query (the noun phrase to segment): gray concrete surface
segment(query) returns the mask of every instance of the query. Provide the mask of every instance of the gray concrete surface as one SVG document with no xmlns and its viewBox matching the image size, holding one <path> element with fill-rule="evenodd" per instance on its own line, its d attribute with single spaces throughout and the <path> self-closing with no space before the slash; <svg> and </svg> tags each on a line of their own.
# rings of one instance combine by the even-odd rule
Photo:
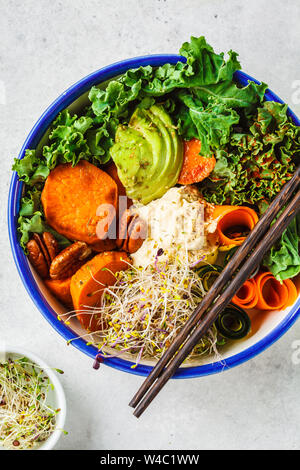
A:
<svg viewBox="0 0 300 470">
<path fill-rule="evenodd" d="M 16 1 L 0 0 L 0 126 L 1 160 L 0 180 L 1 194 L 1 254 L 0 269 L 1 311 L 0 339 L 26 347 L 39 354 L 52 365 L 66 370 L 62 380 L 67 396 L 68 406 L 66 428 L 70 433 L 59 440 L 58 449 L 259 449 L 267 448 L 300 449 L 300 366 L 292 358 L 294 342 L 300 339 L 300 322 L 267 351 L 244 365 L 219 375 L 199 379 L 170 382 L 141 420 L 134 418 L 127 404 L 143 379 L 105 367 L 96 372 L 88 358 L 66 343 L 45 321 L 28 296 L 19 278 L 10 250 L 7 233 L 6 210 L 11 165 L 29 131 L 42 112 L 68 86 L 97 68 L 121 59 L 150 53 L 177 52 L 180 45 L 192 35 L 205 35 L 216 50 L 238 50 L 245 71 L 266 82 L 300 114 L 300 28 L 300 2 L 296 0 L 185 0 L 114 0 Z"/>
</svg>

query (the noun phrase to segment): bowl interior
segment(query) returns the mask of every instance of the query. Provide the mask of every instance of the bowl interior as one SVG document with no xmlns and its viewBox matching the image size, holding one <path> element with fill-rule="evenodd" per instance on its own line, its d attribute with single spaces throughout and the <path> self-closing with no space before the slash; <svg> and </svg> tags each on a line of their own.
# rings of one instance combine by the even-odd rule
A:
<svg viewBox="0 0 300 470">
<path fill-rule="evenodd" d="M 184 363 L 182 367 L 177 371 L 175 377 L 191 377 L 209 374 L 220 371 L 227 367 L 231 367 L 249 359 L 260 352 L 281 336 L 297 318 L 300 305 L 300 298 L 297 302 L 286 310 L 257 313 L 253 310 L 252 317 L 252 330 L 250 335 L 242 340 L 232 342 L 221 350 L 221 358 L 212 355 Z M 82 328 L 76 318 L 70 319 L 70 324 L 66 325 L 57 319 L 57 314 L 62 315 L 66 313 L 65 309 L 53 296 L 47 289 L 39 277 L 30 266 L 27 259 L 18 244 L 16 230 L 17 216 L 22 187 L 14 174 L 12 183 L 9 204 L 9 223 L 11 243 L 15 260 L 20 274 L 29 293 L 43 314 L 59 333 L 81 350 L 93 358 L 97 351 L 95 347 L 87 344 L 90 338 Z M 25 148 L 37 148 L 38 152 L 47 141 L 49 133 L 47 129 L 60 110 L 67 108 L 72 112 L 79 113 L 88 103 L 88 91 L 92 85 L 97 84 L 102 87 L 106 86 L 107 80 L 122 73 L 126 70 L 143 64 L 158 65 L 168 62 L 175 62 L 183 59 L 178 56 L 152 56 L 124 61 L 96 72 L 73 86 L 66 92 L 47 110 L 33 129 L 22 149 L 19 157 L 23 156 Z M 129 372 L 141 375 L 147 375 L 154 361 L 142 361 L 138 367 L 132 369 L 132 356 L 125 354 L 117 358 L 109 358 L 105 360 L 108 365 Z M 236 78 L 241 84 L 246 85 L 249 79 L 257 81 L 242 72 L 236 72 Z M 273 92 L 267 90 L 265 99 L 282 102 Z M 289 110 L 290 115 L 296 124 L 300 125 L 299 119 Z"/>
<path fill-rule="evenodd" d="M 181 368 L 199 367 L 197 366 L 212 364 L 219 362 L 224 362 L 224 368 L 226 365 L 226 360 L 231 357 L 247 351 L 250 348 L 254 346 L 279 327 L 294 309 L 295 305 L 284 310 L 276 311 L 257 312 L 256 310 L 250 311 L 251 321 L 252 325 L 250 334 L 244 339 L 230 342 L 220 350 L 220 356 L 216 356 L 214 353 L 192 360 L 186 361 Z M 45 286 L 43 282 L 35 272 L 31 268 L 38 287 L 49 304 L 62 318 L 68 319 L 69 327 L 75 334 L 78 337 L 84 338 L 87 343 L 92 339 L 81 326 L 79 322 L 75 317 L 69 318 L 67 311 L 48 290 Z M 142 360 L 141 364 L 149 366 L 153 366 L 155 360 Z M 132 355 L 125 353 L 121 355 L 124 360 L 132 361 Z M 298 281 L 298 292 L 300 287 L 300 283 Z M 97 350 L 95 347 L 94 349 L 96 354 Z M 297 306 L 300 306 L 299 301 Z"/>
</svg>

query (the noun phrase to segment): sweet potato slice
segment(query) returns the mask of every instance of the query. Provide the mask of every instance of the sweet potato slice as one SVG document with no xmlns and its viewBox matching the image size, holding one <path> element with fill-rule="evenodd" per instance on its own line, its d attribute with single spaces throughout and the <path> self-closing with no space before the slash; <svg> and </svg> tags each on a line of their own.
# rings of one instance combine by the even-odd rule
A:
<svg viewBox="0 0 300 470">
<path fill-rule="evenodd" d="M 71 164 L 62 164 L 53 169 L 47 179 L 43 190 L 41 198 L 45 214 L 48 224 L 61 234 L 72 240 L 79 240 L 95 246 L 98 251 L 115 248 L 115 242 L 107 238 L 104 240 L 99 240 L 99 233 L 96 227 L 105 220 L 106 233 L 114 219 L 118 198 L 118 191 L 117 184 L 108 174 L 85 160 L 81 160 L 76 166 L 72 167 Z M 107 218 L 107 208 L 112 208 Z"/>
<path fill-rule="evenodd" d="M 119 194 L 119 195 L 126 196 L 126 192 L 125 188 L 120 180 L 118 175 L 117 168 L 114 162 L 110 162 L 103 168 L 111 177 L 116 183 L 118 188 Z"/>
<path fill-rule="evenodd" d="M 48 279 L 44 280 L 45 284 L 47 287 L 53 294 L 57 299 L 61 301 L 62 304 L 69 308 L 72 308 L 73 303 L 72 302 L 72 298 L 70 290 L 71 278 L 71 277 L 68 278 L 60 280 Z"/>
<path fill-rule="evenodd" d="M 196 139 L 192 139 L 192 140 L 184 142 L 184 154 L 183 165 L 179 177 L 178 183 L 184 185 L 196 183 L 201 181 L 209 175 L 215 167 L 216 161 L 214 157 L 205 157 L 200 155 L 201 147 L 201 141 Z"/>
<path fill-rule="evenodd" d="M 71 283 L 71 292 L 74 308 L 77 312 L 77 316 L 83 327 L 89 331 L 96 331 L 101 329 L 100 316 L 92 313 L 91 307 L 95 307 L 100 306 L 101 302 L 102 293 L 105 287 L 114 284 L 116 280 L 114 273 L 127 269 L 130 265 L 130 260 L 125 252 L 111 252 L 100 253 L 84 265 L 72 276 Z"/>
<path fill-rule="evenodd" d="M 122 213 L 125 209 L 130 207 L 133 203 L 133 201 L 129 198 L 128 198 L 126 194 L 126 190 L 119 178 L 117 168 L 114 162 L 110 162 L 110 163 L 106 165 L 103 169 L 107 172 L 116 183 L 117 184 L 119 197 L 123 195 L 125 202 L 123 202 L 121 207 L 120 200 L 119 203 L 119 211 Z"/>
</svg>

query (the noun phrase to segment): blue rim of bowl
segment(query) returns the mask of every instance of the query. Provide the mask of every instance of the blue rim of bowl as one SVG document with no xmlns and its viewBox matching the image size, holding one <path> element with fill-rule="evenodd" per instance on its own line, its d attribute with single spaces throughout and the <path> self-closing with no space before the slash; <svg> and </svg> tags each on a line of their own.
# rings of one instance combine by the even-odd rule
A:
<svg viewBox="0 0 300 470">
<path fill-rule="evenodd" d="M 43 135 L 59 112 L 63 110 L 93 86 L 99 84 L 125 72 L 129 69 L 147 65 L 158 66 L 168 63 L 174 64 L 179 61 L 185 61 L 184 57 L 172 54 L 165 55 L 154 55 L 138 57 L 121 61 L 100 69 L 83 78 L 69 88 L 54 101 L 42 115 L 33 127 L 23 145 L 18 158 L 23 158 L 26 148 L 35 149 Z M 14 172 L 11 180 L 8 203 L 8 220 L 9 238 L 14 259 L 20 276 L 26 289 L 34 303 L 46 319 L 59 334 L 77 348 L 92 358 L 96 355 L 97 351 L 95 347 L 86 344 L 84 340 L 76 336 L 69 327 L 57 319 L 56 313 L 40 291 L 30 269 L 28 261 L 19 244 L 17 230 L 17 224 L 19 205 L 22 192 L 23 183 L 19 181 L 16 173 Z M 294 323 L 300 314 L 300 297 L 297 302 L 282 321 L 272 331 L 259 341 L 245 350 L 239 353 L 220 361 L 193 367 L 182 367 L 175 373 L 174 378 L 193 378 L 217 373 L 234 367 L 249 360 L 263 351 L 281 337 Z M 150 373 L 152 366 L 140 365 L 132 369 L 134 363 L 117 357 L 104 359 L 105 364 L 116 369 L 137 375 L 146 376 Z M 239 71 L 235 73 L 235 79 L 243 85 L 247 85 L 248 81 L 260 82 L 243 72 Z M 268 89 L 265 94 L 265 99 L 284 103 L 278 96 Z M 288 113 L 296 125 L 300 126 L 300 121 L 293 112 L 289 109 Z"/>
</svg>

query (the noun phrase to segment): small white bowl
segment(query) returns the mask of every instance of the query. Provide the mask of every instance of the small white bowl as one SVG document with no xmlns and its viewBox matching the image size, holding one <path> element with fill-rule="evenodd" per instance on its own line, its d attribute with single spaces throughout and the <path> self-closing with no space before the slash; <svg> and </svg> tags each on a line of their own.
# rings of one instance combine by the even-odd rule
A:
<svg viewBox="0 0 300 470">
<path fill-rule="evenodd" d="M 26 349 L 20 348 L 5 343 L 0 345 L 0 362 L 4 362 L 9 357 L 13 358 L 26 357 L 43 369 L 45 373 L 49 378 L 54 387 L 54 390 L 50 390 L 48 402 L 53 409 L 60 409 L 60 412 L 56 416 L 56 425 L 55 429 L 48 439 L 43 442 L 33 450 L 50 450 L 54 448 L 60 437 L 64 428 L 66 413 L 66 400 L 64 391 L 55 371 L 39 357 Z M 0 450 L 4 450 L 3 446 L 0 446 Z"/>
</svg>

